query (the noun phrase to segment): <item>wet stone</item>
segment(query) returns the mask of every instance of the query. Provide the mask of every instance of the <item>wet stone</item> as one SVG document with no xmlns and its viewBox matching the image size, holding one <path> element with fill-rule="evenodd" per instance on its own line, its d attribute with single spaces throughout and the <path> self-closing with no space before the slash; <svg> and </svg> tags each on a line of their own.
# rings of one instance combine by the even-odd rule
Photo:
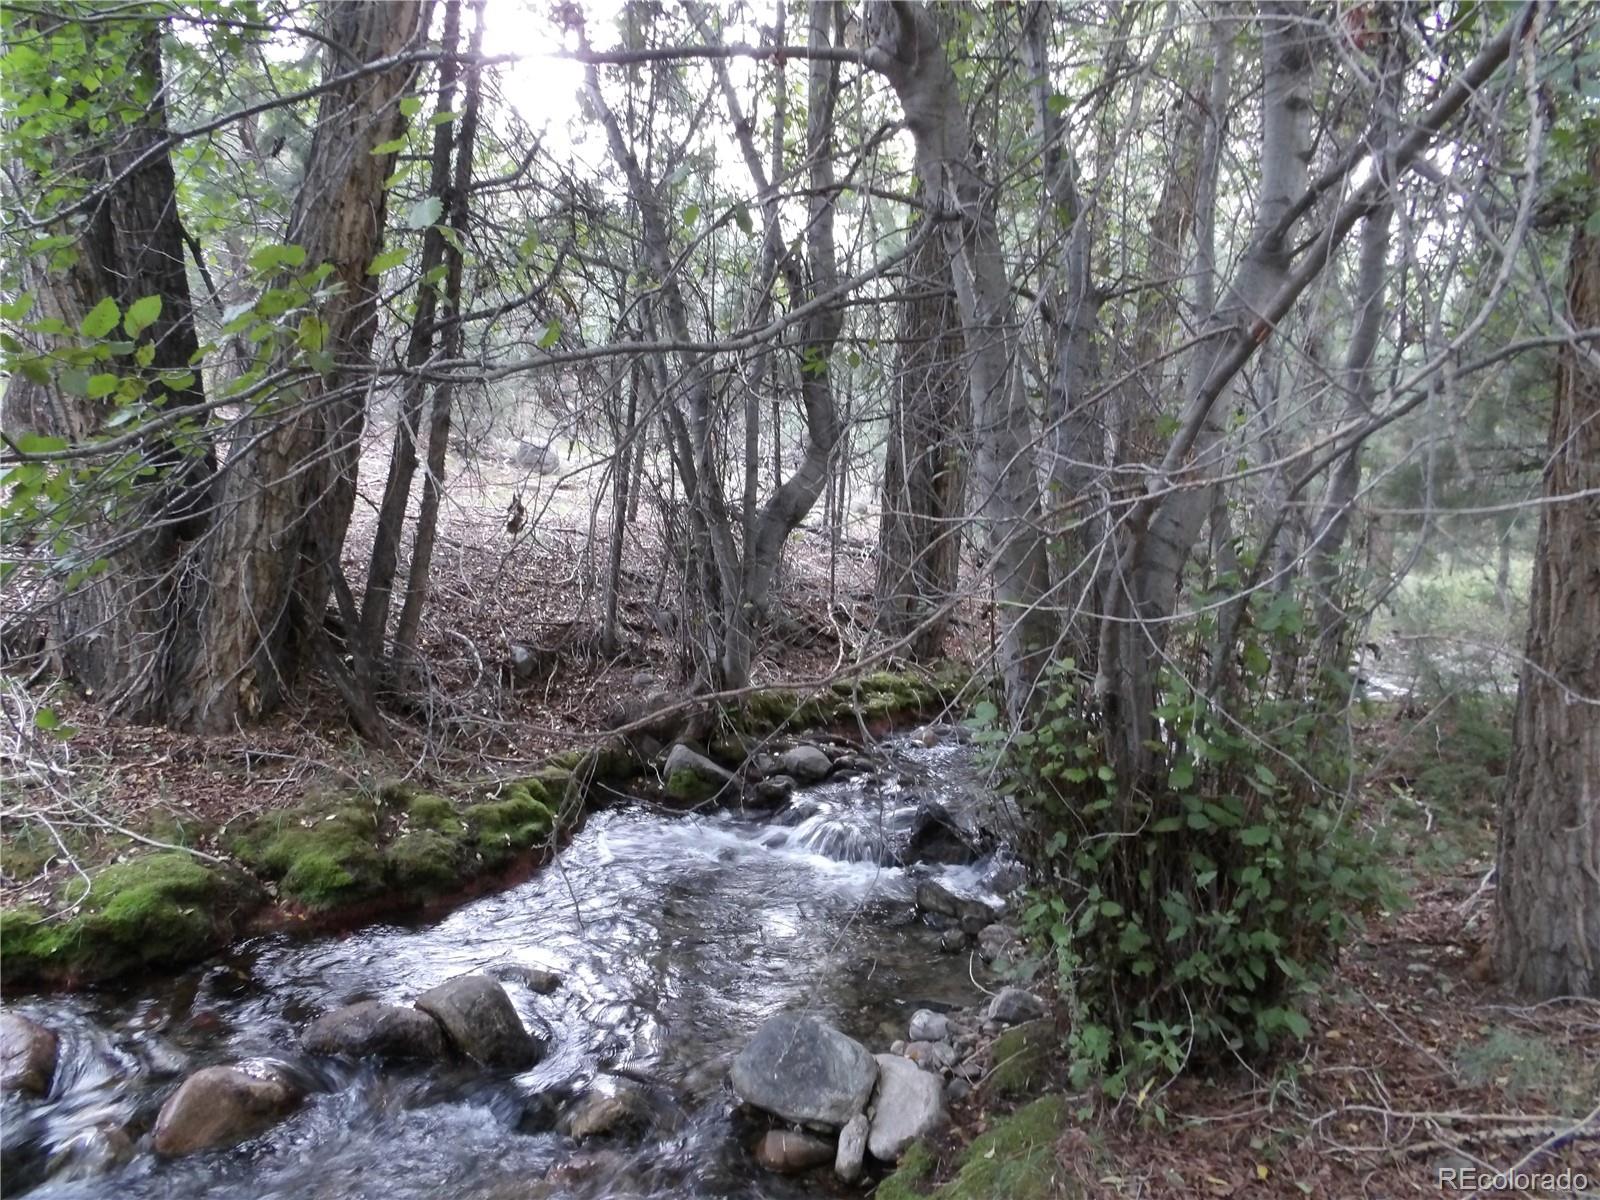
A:
<svg viewBox="0 0 1600 1200">
<path fill-rule="evenodd" d="M 735 1059 L 730 1074 L 735 1093 L 747 1104 L 794 1123 L 838 1128 L 865 1108 L 877 1075 L 877 1067 L 868 1051 L 857 1042 L 812 1016 L 785 1012 L 766 1021 Z"/>
<path fill-rule="evenodd" d="M 466 1055 L 484 1066 L 523 1069 L 534 1065 L 543 1054 L 543 1041 L 534 1038 L 524 1026 L 501 985 L 484 975 L 467 975 L 450 980 L 426 992 L 416 1000 L 416 1007 L 438 1021 L 453 1044 Z"/>
<path fill-rule="evenodd" d="M 809 744 L 800 744 L 786 751 L 779 757 L 783 772 L 802 784 L 819 782 L 827 778 L 833 769 L 833 762 L 820 748 Z"/>
<path fill-rule="evenodd" d="M 340 1008 L 315 1020 L 303 1033 L 302 1042 L 308 1051 L 318 1054 L 338 1054 L 360 1058 L 437 1060 L 446 1054 L 445 1039 L 439 1023 L 430 1016 L 416 1009 L 365 1001 Z"/>
<path fill-rule="evenodd" d="M 910 1020 L 908 1030 L 908 1039 L 912 1041 L 941 1041 L 950 1035 L 950 1023 L 948 1017 L 944 1014 L 925 1009 L 915 1011 Z"/>
<path fill-rule="evenodd" d="M 0 1091 L 15 1091 L 41 1096 L 47 1094 L 56 1069 L 59 1051 L 59 1040 L 53 1031 L 19 1014 L 0 1011 Z"/>
<path fill-rule="evenodd" d="M 836 1157 L 836 1147 L 815 1136 L 788 1130 L 771 1130 L 758 1141 L 754 1150 L 754 1158 L 764 1169 L 781 1174 L 795 1174 L 834 1162 Z"/>
<path fill-rule="evenodd" d="M 854 1182 L 860 1177 L 863 1167 L 870 1124 L 865 1114 L 856 1114 L 843 1128 L 840 1133 L 834 1161 L 834 1171 L 837 1177 L 848 1184 Z"/>
<path fill-rule="evenodd" d="M 162 1157 L 177 1157 L 205 1150 L 233 1145 L 265 1130 L 293 1109 L 300 1098 L 298 1090 L 271 1067 L 243 1065 L 206 1067 L 188 1077 L 161 1108 L 152 1133 L 152 1148 Z"/>
</svg>

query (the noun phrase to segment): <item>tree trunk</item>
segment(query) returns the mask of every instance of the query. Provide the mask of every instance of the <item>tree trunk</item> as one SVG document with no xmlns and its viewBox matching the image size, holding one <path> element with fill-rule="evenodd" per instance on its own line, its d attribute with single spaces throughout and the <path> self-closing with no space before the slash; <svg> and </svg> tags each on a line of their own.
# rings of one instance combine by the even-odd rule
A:
<svg viewBox="0 0 1600 1200">
<path fill-rule="evenodd" d="M 976 462 L 976 503 L 984 523 L 1000 629 L 1000 660 L 1007 711 L 1019 717 L 1034 701 L 1034 685 L 1057 640 L 1055 615 L 1049 608 L 1049 571 L 1041 525 L 1036 440 L 1018 369 L 1018 326 L 995 217 L 995 190 L 976 167 L 970 131 L 953 72 L 929 12 L 905 3 L 875 3 L 869 8 L 870 61 L 885 74 L 901 101 L 916 148 L 917 169 L 929 198 L 949 219 L 942 230 L 962 316 Z"/>
<path fill-rule="evenodd" d="M 1561 350 L 1534 570 L 1527 649 L 1520 682 L 1511 759 L 1501 816 L 1498 858 L 1497 966 L 1503 979 L 1520 992 L 1539 998 L 1569 995 L 1600 997 L 1600 638 L 1600 474 L 1600 370 L 1582 348 L 1572 343 Z M 1570 321 L 1577 330 L 1600 326 L 1600 239 L 1579 228 L 1572 242 L 1568 290 Z M 1590 179 L 1600 178 L 1600 149 L 1591 154 Z"/>
<path fill-rule="evenodd" d="M 72 545 L 64 564 L 67 579 L 52 605 L 50 636 L 64 674 L 114 714 L 138 722 L 161 721 L 166 715 L 172 644 L 172 617 L 185 543 L 203 531 L 215 461 L 198 418 L 185 432 L 152 434 L 137 447 L 138 468 L 155 467 L 153 476 L 134 475 L 122 460 L 96 461 L 77 507 L 82 516 L 69 527 Z M 164 414 L 205 402 L 198 371 L 190 370 L 197 344 L 170 154 L 152 151 L 167 138 L 159 23 L 151 20 L 126 29 L 131 57 L 125 81 L 149 88 L 140 118 L 103 139 L 83 130 L 78 146 L 57 145 L 58 157 L 78 151 L 77 171 L 86 183 L 107 188 L 77 235 L 76 261 L 60 271 L 39 260 L 23 264 L 38 305 L 31 319 L 55 318 L 76 331 L 94 305 L 111 298 L 123 315 L 136 300 L 157 296 L 161 310 L 136 338 L 145 366 L 108 362 L 92 369 L 144 378 L 144 400 L 161 402 Z M 76 447 L 92 439 L 117 409 L 115 396 L 90 401 L 58 375 L 34 377 L 20 370 L 9 381 L 5 402 L 5 429 L 13 438 L 27 432 L 57 437 Z M 42 335 L 22 335 L 41 354 L 50 348 Z M 106 337 L 115 340 L 130 328 L 119 322 Z M 50 19 L 40 16 L 29 22 L 45 32 Z M 148 160 L 121 179 L 122 172 L 148 155 Z M 85 577 L 83 569 L 98 560 L 102 564 Z"/>
<path fill-rule="evenodd" d="M 306 176 L 291 216 L 287 240 L 304 248 L 307 264 L 333 263 L 331 282 L 341 286 L 324 304 L 325 347 L 337 364 L 331 372 L 306 379 L 284 405 L 243 422 L 235 440 L 204 562 L 205 595 L 191 639 L 188 667 L 175 705 L 178 724 L 199 731 L 221 731 L 276 706 L 297 680 L 319 638 L 353 504 L 365 407 L 365 375 L 376 322 L 376 280 L 366 272 L 382 244 L 387 196 L 383 183 L 393 169 L 394 153 L 373 154 L 373 147 L 396 138 L 403 123 L 397 102 L 413 74 L 410 66 L 398 66 L 350 80 L 322 95 Z M 386 3 L 349 2 L 330 7 L 327 34 L 348 56 L 329 56 L 329 74 L 347 72 L 350 61 L 366 63 L 395 56 L 421 34 L 422 5 L 415 0 Z"/>
<path fill-rule="evenodd" d="M 908 639 L 906 650 L 913 659 L 924 660 L 938 656 L 949 622 L 947 607 L 957 587 L 965 496 L 966 402 L 960 322 L 948 262 L 941 240 L 929 237 L 919 247 L 901 284 L 907 295 L 900 303 L 899 356 L 891 399 L 877 570 L 878 627 L 891 639 Z"/>
</svg>

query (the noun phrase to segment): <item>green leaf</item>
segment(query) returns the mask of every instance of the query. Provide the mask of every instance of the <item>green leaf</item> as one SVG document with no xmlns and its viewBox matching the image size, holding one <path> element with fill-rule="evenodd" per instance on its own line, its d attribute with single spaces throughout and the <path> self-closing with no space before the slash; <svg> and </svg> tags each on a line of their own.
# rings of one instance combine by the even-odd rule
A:
<svg viewBox="0 0 1600 1200">
<path fill-rule="evenodd" d="M 80 332 L 85 336 L 91 338 L 100 338 L 110 333 L 116 326 L 121 316 L 120 310 L 114 299 L 107 297 L 94 307 L 84 318 L 80 326 Z"/>
<path fill-rule="evenodd" d="M 1585 234 L 1590 237 L 1600 237 L 1600 210 L 1597 210 L 1589 215 L 1584 227 Z"/>
<path fill-rule="evenodd" d="M 735 222 L 742 232 L 748 235 L 753 232 L 753 222 L 747 205 L 742 201 L 735 204 L 732 209 L 732 215 Z"/>
<path fill-rule="evenodd" d="M 1285 1011 L 1283 1015 L 1283 1022 L 1294 1036 L 1299 1039 L 1304 1039 L 1311 1033 L 1311 1027 L 1309 1022 L 1302 1014 L 1297 1011 L 1291 1009 Z"/>
<path fill-rule="evenodd" d="M 1240 834 L 1240 840 L 1245 846 L 1257 847 L 1265 845 L 1271 840 L 1271 829 L 1264 825 L 1255 825 L 1242 830 Z"/>
<path fill-rule="evenodd" d="M 442 211 L 442 200 L 437 196 L 428 196 L 416 203 L 411 209 L 406 219 L 406 227 L 415 230 L 423 229 L 437 221 Z"/>
<path fill-rule="evenodd" d="M 21 320 L 32 308 L 35 298 L 32 293 L 23 293 L 14 301 L 0 303 L 0 319 L 11 320 Z"/>
<path fill-rule="evenodd" d="M 399 103 L 399 110 L 404 116 L 409 117 L 416 115 L 422 107 L 422 100 L 415 96 L 402 97 Z"/>
<path fill-rule="evenodd" d="M 1169 783 L 1175 789 L 1181 791 L 1187 789 L 1192 785 L 1194 777 L 1192 764 L 1180 763 L 1173 767 L 1169 773 Z"/>
<path fill-rule="evenodd" d="M 263 274 L 272 272 L 282 267 L 297 267 L 303 264 L 306 258 L 305 248 L 296 244 L 264 246 L 252 253 L 248 261 L 252 269 Z"/>
<path fill-rule="evenodd" d="M 537 341 L 537 346 L 542 349 L 548 349 L 556 344 L 562 334 L 562 323 L 558 320 L 552 320 L 545 327 Z"/>
<path fill-rule="evenodd" d="M 383 253 L 374 258 L 367 269 L 367 274 L 376 276 L 402 263 L 408 255 L 405 247 L 399 247 Z"/>
<path fill-rule="evenodd" d="M 59 728 L 60 724 L 59 718 L 52 708 L 42 707 L 35 712 L 34 723 L 38 729 L 49 731 Z"/>
<path fill-rule="evenodd" d="M 65 438 L 31 433 L 24 433 L 14 439 L 18 449 L 24 454 L 39 454 L 57 452 L 67 449 L 68 444 Z"/>
<path fill-rule="evenodd" d="M 401 136 L 374 146 L 370 152 L 371 156 L 379 156 L 394 153 L 402 149 L 406 144 L 406 136 Z"/>
<path fill-rule="evenodd" d="M 701 210 L 699 204 L 691 204 L 684 209 L 682 215 L 682 222 L 685 227 L 689 227 L 693 225 L 699 217 Z"/>
<path fill-rule="evenodd" d="M 162 298 L 158 295 L 150 295 L 134 301 L 128 308 L 123 319 L 123 327 L 129 337 L 135 338 L 158 319 L 162 310 Z"/>
<path fill-rule="evenodd" d="M 89 399 L 100 399 L 110 394 L 116 390 L 119 384 L 119 378 L 115 374 L 104 373 L 91 376 L 87 383 L 86 394 Z"/>
</svg>

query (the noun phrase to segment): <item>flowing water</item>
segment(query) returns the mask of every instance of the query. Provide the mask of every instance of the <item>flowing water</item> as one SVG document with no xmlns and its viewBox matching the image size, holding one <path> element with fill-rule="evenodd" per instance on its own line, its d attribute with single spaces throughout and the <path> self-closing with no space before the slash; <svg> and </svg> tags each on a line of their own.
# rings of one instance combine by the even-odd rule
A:
<svg viewBox="0 0 1600 1200">
<path fill-rule="evenodd" d="M 726 1080 L 727 1061 L 764 1019 L 783 1009 L 805 1007 L 881 1051 L 916 1007 L 948 1008 L 980 998 L 965 955 L 943 956 L 912 910 L 912 881 L 893 862 L 920 801 L 934 796 L 956 809 L 979 795 L 960 746 L 921 747 L 898 739 L 889 745 L 886 771 L 809 789 L 779 813 L 760 818 L 731 811 L 683 817 L 632 804 L 595 813 L 553 864 L 532 880 L 422 927 L 374 926 L 344 938 L 263 937 L 189 973 L 124 992 L 15 999 L 14 1008 L 61 1033 L 61 1063 L 49 1097 L 35 1102 L 8 1096 L 3 1113 L 6 1194 L 74 1198 L 238 1197 L 510 1200 L 514 1197 L 787 1197 L 816 1193 L 818 1186 L 767 1175 L 751 1164 Z M 551 1030 L 551 1051 L 535 1068 L 515 1076 L 441 1064 L 379 1068 L 299 1052 L 298 1033 L 317 1015 L 361 998 L 403 1003 L 452 976 L 517 964 L 555 970 L 564 986 L 546 997 L 510 981 L 505 986 L 525 1021 Z M 180 1077 L 201 1065 L 265 1058 L 285 1066 L 309 1091 L 293 1117 L 237 1148 L 170 1162 L 156 1159 L 140 1139 Z M 560 1111 L 598 1079 L 618 1074 L 646 1083 L 654 1114 L 648 1130 L 596 1150 L 555 1132 Z M 136 1137 L 132 1160 L 99 1174 L 80 1152 L 95 1127 L 124 1126 Z M 983 863 L 930 869 L 959 890 L 981 891 Z"/>
</svg>

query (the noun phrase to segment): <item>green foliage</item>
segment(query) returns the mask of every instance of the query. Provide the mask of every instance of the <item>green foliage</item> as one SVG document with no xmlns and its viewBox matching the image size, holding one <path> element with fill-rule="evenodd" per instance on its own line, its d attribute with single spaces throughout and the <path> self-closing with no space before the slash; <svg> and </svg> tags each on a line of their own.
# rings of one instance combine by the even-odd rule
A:
<svg viewBox="0 0 1600 1200">
<path fill-rule="evenodd" d="M 985 1084 L 999 1096 L 1023 1096 L 1037 1090 L 1049 1076 L 1051 1056 L 1060 1043 L 1052 1021 L 1041 1019 L 1010 1027 L 995 1040 L 992 1049 L 993 1068 Z"/>
<path fill-rule="evenodd" d="M 1155 1077 L 1237 1054 L 1259 1054 L 1310 1032 L 1301 1008 L 1365 913 L 1378 903 L 1388 881 L 1370 845 L 1353 834 L 1338 805 L 1350 763 L 1316 693 L 1274 699 L 1272 658 L 1301 635 L 1299 613 L 1279 600 L 1263 600 L 1250 614 L 1240 651 L 1241 680 L 1227 712 L 1218 711 L 1172 670 L 1165 675 L 1155 714 L 1162 739 L 1151 746 L 1154 776 L 1129 786 L 1118 780 L 1106 749 L 1102 718 L 1071 660 L 1055 664 L 1047 678 L 1049 698 L 1022 732 L 986 727 L 979 738 L 994 748 L 1005 786 L 1039 820 L 1032 852 L 1046 886 L 1025 914 L 1035 939 L 1052 950 L 1071 1021 L 1069 1040 L 1075 1086 L 1096 1075 L 1113 1097 L 1137 1091 Z"/>
<path fill-rule="evenodd" d="M 919 1200 L 926 1195 L 942 1200 L 1042 1200 L 1079 1194 L 1062 1174 L 1055 1158 L 1055 1145 L 1068 1123 L 1067 1099 L 1059 1095 L 1046 1095 L 1002 1118 L 964 1150 L 950 1180 L 929 1193 L 919 1189 L 935 1171 L 934 1157 L 920 1141 L 908 1147 L 896 1172 L 881 1182 L 875 1194 L 881 1200 Z"/>
</svg>

